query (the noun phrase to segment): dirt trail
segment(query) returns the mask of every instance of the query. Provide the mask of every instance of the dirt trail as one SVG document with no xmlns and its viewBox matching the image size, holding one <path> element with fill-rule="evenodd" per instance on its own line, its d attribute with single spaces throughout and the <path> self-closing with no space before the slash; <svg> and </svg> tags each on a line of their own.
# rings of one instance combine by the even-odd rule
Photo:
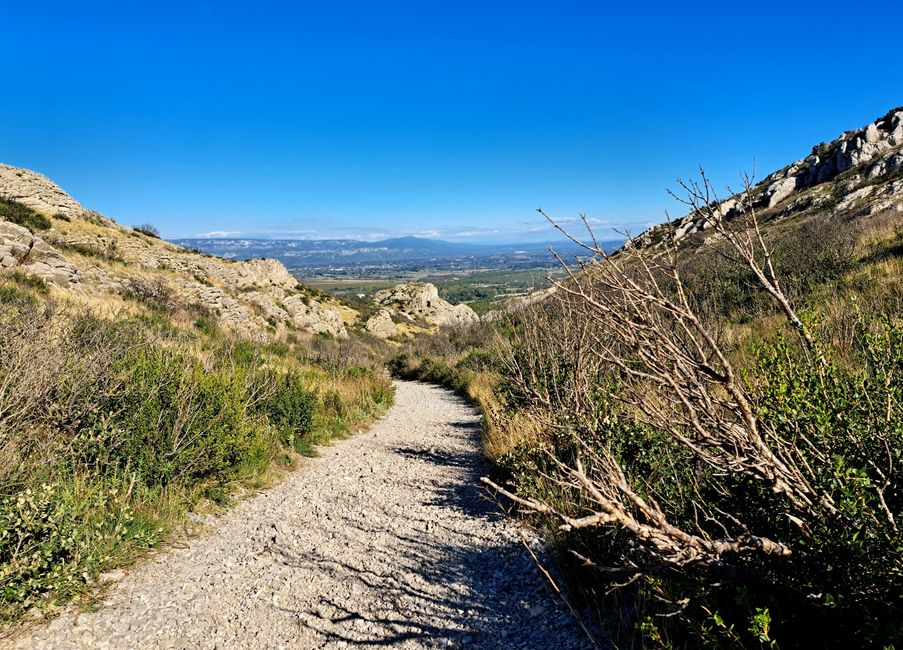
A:
<svg viewBox="0 0 903 650">
<path fill-rule="evenodd" d="M 368 432 L 321 450 L 322 454 L 272 490 L 241 503 L 222 518 L 211 531 L 179 548 L 169 549 L 136 568 L 116 584 L 97 612 L 66 615 L 12 643 L 17 648 L 321 648 L 361 647 L 582 648 L 588 645 L 570 615 L 538 572 L 512 524 L 503 519 L 478 486 L 481 463 L 478 416 L 467 404 L 443 389 L 418 383 L 398 382 L 395 407 Z"/>
</svg>

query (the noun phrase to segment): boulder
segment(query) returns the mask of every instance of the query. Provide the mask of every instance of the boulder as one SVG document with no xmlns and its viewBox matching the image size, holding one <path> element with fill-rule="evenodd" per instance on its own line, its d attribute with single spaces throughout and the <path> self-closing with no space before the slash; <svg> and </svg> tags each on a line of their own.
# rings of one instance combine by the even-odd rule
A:
<svg viewBox="0 0 903 650">
<path fill-rule="evenodd" d="M 315 333 L 324 333 L 343 338 L 348 336 L 344 323 L 336 307 L 328 307 L 316 300 L 296 295 L 285 297 L 282 303 L 291 320 L 295 327 L 309 330 Z"/>
<path fill-rule="evenodd" d="M 26 228 L 3 220 L 0 224 L 0 267 L 10 270 L 18 270 L 38 276 L 47 281 L 63 286 L 67 286 L 79 282 L 79 273 L 77 268 L 59 251 Z"/>
<path fill-rule="evenodd" d="M 386 309 L 382 309 L 377 313 L 370 317 L 365 324 L 365 330 L 373 335 L 384 339 L 394 335 L 397 330 L 397 326 L 393 321 L 390 312 Z"/>
<path fill-rule="evenodd" d="M 774 207 L 788 197 L 795 191 L 798 181 L 797 177 L 790 177 L 778 181 L 770 185 L 765 192 L 765 203 L 768 208 Z"/>
</svg>

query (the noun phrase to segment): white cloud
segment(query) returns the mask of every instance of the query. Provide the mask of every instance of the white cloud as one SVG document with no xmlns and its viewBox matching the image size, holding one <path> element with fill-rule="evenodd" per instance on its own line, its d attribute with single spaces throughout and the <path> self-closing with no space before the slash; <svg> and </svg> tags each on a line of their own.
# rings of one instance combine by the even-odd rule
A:
<svg viewBox="0 0 903 650">
<path fill-rule="evenodd" d="M 195 237 L 202 238 L 222 238 L 233 237 L 242 234 L 241 231 L 212 231 L 204 233 L 198 233 Z"/>
</svg>

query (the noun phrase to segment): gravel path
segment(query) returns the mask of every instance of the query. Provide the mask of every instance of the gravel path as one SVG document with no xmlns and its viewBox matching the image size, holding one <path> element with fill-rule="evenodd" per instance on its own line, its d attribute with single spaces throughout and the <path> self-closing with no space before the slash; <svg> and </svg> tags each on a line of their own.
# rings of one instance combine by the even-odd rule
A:
<svg viewBox="0 0 903 650">
<path fill-rule="evenodd" d="M 395 407 L 367 433 L 336 443 L 272 490 L 237 505 L 205 535 L 152 557 L 118 582 L 97 612 L 65 615 L 11 643 L 16 648 L 337 648 L 353 646 L 582 649 L 588 644 L 561 601 L 553 595 L 520 541 L 519 534 L 477 487 L 481 464 L 478 416 L 464 402 L 443 389 L 418 383 L 398 382 Z"/>
</svg>

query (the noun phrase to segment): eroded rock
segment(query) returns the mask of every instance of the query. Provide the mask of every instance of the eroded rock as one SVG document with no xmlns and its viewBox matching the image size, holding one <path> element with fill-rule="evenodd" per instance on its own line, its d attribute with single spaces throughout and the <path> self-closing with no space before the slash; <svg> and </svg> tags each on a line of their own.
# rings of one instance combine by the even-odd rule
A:
<svg viewBox="0 0 903 650">
<path fill-rule="evenodd" d="M 387 309 L 382 309 L 367 320 L 365 324 L 365 330 L 373 335 L 384 339 L 392 336 L 397 332 L 397 327 L 392 319 L 391 314 Z"/>
<path fill-rule="evenodd" d="M 0 266 L 9 270 L 18 270 L 38 276 L 47 281 L 66 286 L 79 282 L 78 270 L 62 253 L 26 228 L 3 220 L 0 224 Z"/>
<path fill-rule="evenodd" d="M 377 292 L 373 298 L 373 302 L 386 308 L 392 312 L 422 319 L 437 326 L 468 325 L 476 322 L 480 319 L 473 310 L 466 305 L 453 305 L 440 297 L 434 284 L 427 283 L 407 283 Z"/>
<path fill-rule="evenodd" d="M 61 214 L 71 217 L 84 217 L 87 212 L 81 205 L 48 178 L 38 173 L 25 169 L 0 164 L 0 197 L 16 201 L 37 211 L 49 214 Z"/>
<path fill-rule="evenodd" d="M 327 306 L 316 300 L 303 296 L 294 295 L 284 298 L 282 303 L 295 327 L 307 329 L 316 333 L 324 333 L 343 338 L 348 336 L 346 328 L 340 314 L 336 308 Z"/>
</svg>

